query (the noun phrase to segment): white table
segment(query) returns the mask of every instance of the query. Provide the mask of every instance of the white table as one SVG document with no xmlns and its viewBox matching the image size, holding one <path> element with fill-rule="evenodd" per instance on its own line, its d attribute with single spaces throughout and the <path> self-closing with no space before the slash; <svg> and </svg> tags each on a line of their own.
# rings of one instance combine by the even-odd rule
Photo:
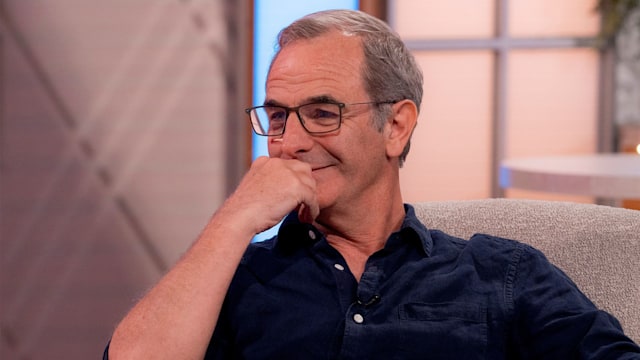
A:
<svg viewBox="0 0 640 360">
<path fill-rule="evenodd" d="M 516 188 L 530 190 L 592 196 L 613 199 L 640 199 L 640 155 L 632 154 L 616 153 L 612 154 L 598 154 L 575 156 L 557 156 L 511 159 L 502 162 L 500 168 L 500 185 L 504 188 Z"/>
</svg>

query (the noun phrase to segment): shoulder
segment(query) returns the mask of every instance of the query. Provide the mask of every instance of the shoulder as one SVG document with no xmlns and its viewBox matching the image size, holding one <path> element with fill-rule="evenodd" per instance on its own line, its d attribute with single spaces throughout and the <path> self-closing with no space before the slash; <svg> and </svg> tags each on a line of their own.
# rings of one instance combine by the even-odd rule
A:
<svg viewBox="0 0 640 360">
<path fill-rule="evenodd" d="M 495 255 L 502 254 L 510 254 L 514 252 L 530 251 L 537 252 L 537 250 L 526 244 L 513 239 L 504 238 L 487 234 L 478 233 L 473 235 L 468 239 L 464 239 L 453 236 L 438 230 L 429 230 L 430 235 L 433 240 L 435 248 L 453 248 L 459 251 L 470 252 L 481 254 L 491 254 Z"/>
<path fill-rule="evenodd" d="M 442 255 L 454 257 L 459 261 L 472 262 L 476 267 L 496 270 L 509 271 L 508 269 L 514 270 L 525 262 L 531 266 L 537 266 L 537 264 L 550 264 L 543 253 L 529 245 L 516 240 L 481 233 L 475 234 L 468 239 L 463 239 L 449 235 L 441 231 L 435 230 L 430 230 L 430 235 L 433 240 L 433 256 L 437 256 Z"/>
<path fill-rule="evenodd" d="M 303 259 L 307 256 L 307 252 L 302 248 L 291 249 L 278 243 L 278 238 L 277 236 L 267 240 L 250 244 L 246 250 L 237 269 L 234 279 L 237 282 L 254 282 L 267 283 L 274 277 L 299 263 Z"/>
<path fill-rule="evenodd" d="M 263 256 L 266 254 L 269 254 L 273 252 L 275 247 L 277 236 L 263 241 L 254 242 L 249 245 L 246 250 L 241 261 L 241 264 L 245 264 L 250 261 L 256 257 Z"/>
<path fill-rule="evenodd" d="M 257 273 L 259 269 L 268 269 L 274 266 L 277 262 L 278 254 L 277 237 L 275 237 L 270 239 L 258 242 L 251 243 L 246 250 L 242 258 L 238 267 L 238 272 L 242 273 L 243 272 Z"/>
</svg>

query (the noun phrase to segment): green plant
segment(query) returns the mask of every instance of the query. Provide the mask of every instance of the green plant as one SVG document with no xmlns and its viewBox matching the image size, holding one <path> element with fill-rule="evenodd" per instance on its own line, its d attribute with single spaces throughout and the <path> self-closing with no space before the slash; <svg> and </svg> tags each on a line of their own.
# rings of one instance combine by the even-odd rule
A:
<svg viewBox="0 0 640 360">
<path fill-rule="evenodd" d="M 614 38 L 629 16 L 636 8 L 640 8 L 640 0 L 598 0 L 597 11 L 601 12 L 602 20 L 602 26 L 600 36 L 608 42 Z M 640 26 L 640 21 L 638 25 Z"/>
</svg>

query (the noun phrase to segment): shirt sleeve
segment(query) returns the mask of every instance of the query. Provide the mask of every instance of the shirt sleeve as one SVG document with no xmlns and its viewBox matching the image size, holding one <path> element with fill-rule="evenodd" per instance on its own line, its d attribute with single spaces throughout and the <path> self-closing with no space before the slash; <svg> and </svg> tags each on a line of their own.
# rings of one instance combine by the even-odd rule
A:
<svg viewBox="0 0 640 360">
<path fill-rule="evenodd" d="M 109 342 L 107 344 L 103 353 L 103 360 L 109 360 L 108 351 L 109 353 L 110 339 Z"/>
<path fill-rule="evenodd" d="M 506 294 L 511 295 L 517 349 L 523 359 L 533 358 L 560 359 L 578 358 L 583 359 L 640 359 L 640 348 L 624 334 L 618 320 L 610 314 L 597 308 L 579 289 L 566 274 L 550 263 L 540 251 L 523 244 L 512 269 L 511 284 L 507 284 Z"/>
<path fill-rule="evenodd" d="M 218 334 L 215 334 L 210 342 L 206 352 L 205 359 L 208 360 L 220 360 L 231 359 L 236 358 L 231 350 L 231 347 L 229 343 L 218 336 Z"/>
<path fill-rule="evenodd" d="M 231 324 L 229 310 L 229 297 L 227 293 L 227 297 L 219 315 L 218 320 L 205 354 L 205 360 L 217 360 L 234 359 L 239 358 L 239 355 L 235 354 L 231 334 Z"/>
</svg>

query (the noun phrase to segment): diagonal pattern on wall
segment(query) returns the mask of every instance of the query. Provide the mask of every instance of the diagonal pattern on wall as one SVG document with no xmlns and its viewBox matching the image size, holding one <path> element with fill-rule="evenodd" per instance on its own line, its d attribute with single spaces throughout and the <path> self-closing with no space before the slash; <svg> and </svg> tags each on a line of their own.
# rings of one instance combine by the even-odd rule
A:
<svg viewBox="0 0 640 360">
<path fill-rule="evenodd" d="M 54 2 L 7 1 L 0 18 L 2 102 L 1 133 L 0 297 L 1 301 L 0 358 L 54 358 L 81 359 L 98 356 L 114 325 L 143 289 L 155 281 L 189 244 L 228 191 L 226 155 L 229 123 L 229 88 L 235 82 L 227 49 L 227 3 L 206 1 L 97 1 L 69 0 Z"/>
</svg>

